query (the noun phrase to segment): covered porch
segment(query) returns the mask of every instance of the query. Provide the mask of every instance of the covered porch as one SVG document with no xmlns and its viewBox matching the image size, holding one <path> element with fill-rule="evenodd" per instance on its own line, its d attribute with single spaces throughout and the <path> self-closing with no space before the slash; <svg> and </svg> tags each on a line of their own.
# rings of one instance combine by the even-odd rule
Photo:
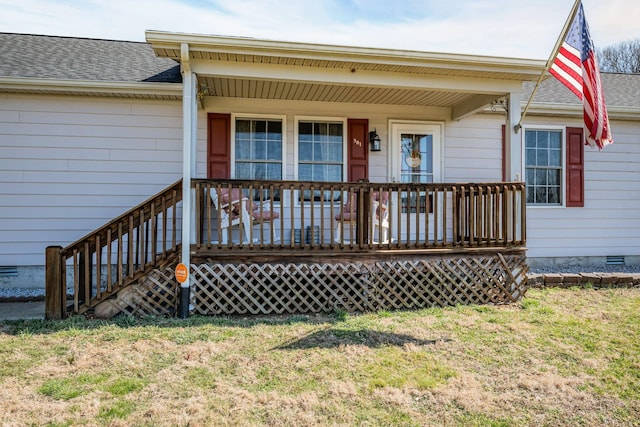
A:
<svg viewBox="0 0 640 427">
<path fill-rule="evenodd" d="M 522 151 L 518 129 L 522 82 L 537 79 L 544 65 L 541 61 L 317 45 L 148 31 L 146 37 L 157 55 L 179 61 L 183 78 L 182 107 L 182 180 L 171 187 L 171 197 L 158 195 L 71 246 L 51 251 L 51 283 L 59 295 L 52 297 L 52 316 L 60 316 L 60 293 L 71 286 L 75 291 L 70 313 L 89 312 L 102 303 L 120 302 L 120 311 L 138 314 L 260 314 L 412 308 L 439 305 L 514 301 L 526 290 L 526 249 L 525 190 L 522 180 Z M 460 123 L 495 104 L 497 121 L 489 136 L 475 134 L 472 126 L 451 145 L 448 134 L 452 124 Z M 255 151 L 243 152 L 242 141 L 253 141 L 252 129 L 255 124 L 277 127 L 276 133 L 262 132 L 277 146 L 275 157 L 256 157 Z M 339 148 L 324 150 L 320 160 L 302 149 L 310 140 L 319 146 L 330 140 Z M 271 163 L 273 175 L 241 175 L 242 166 Z M 474 172 L 478 147 L 487 140 L 491 145 L 489 160 Z M 179 286 L 174 275 L 176 265 L 185 264 L 188 275 Z M 334 129 L 314 140 L 316 126 Z M 332 171 L 321 176 L 309 171 L 316 165 Z M 127 289 L 135 290 L 136 298 L 125 298 Z"/>
</svg>

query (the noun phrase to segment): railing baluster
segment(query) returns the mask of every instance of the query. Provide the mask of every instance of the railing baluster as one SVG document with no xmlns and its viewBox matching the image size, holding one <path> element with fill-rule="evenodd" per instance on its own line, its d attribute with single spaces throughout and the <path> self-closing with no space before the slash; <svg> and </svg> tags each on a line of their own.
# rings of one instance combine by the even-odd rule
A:
<svg viewBox="0 0 640 427">
<path fill-rule="evenodd" d="M 167 250 L 167 212 L 168 214 L 166 203 L 166 197 L 164 194 L 161 199 L 162 211 L 162 259 L 166 258 Z"/>
<path fill-rule="evenodd" d="M 443 214 L 440 208 L 440 196 L 439 191 L 436 185 L 433 192 L 433 212 L 434 210 L 433 218 L 434 226 L 433 224 L 434 234 L 434 246 L 440 246 L 440 229 L 439 225 L 441 221 L 440 219 Z"/>
<path fill-rule="evenodd" d="M 460 235 L 459 230 L 459 208 L 460 210 L 458 199 L 457 185 L 453 185 L 451 190 L 452 204 L 452 229 L 453 247 L 459 244 Z"/>
<path fill-rule="evenodd" d="M 526 242 L 526 189 L 525 185 L 521 183 L 519 188 L 520 202 L 521 206 L 520 215 L 521 237 L 520 244 L 525 246 Z"/>
<path fill-rule="evenodd" d="M 74 312 L 79 312 L 80 284 L 80 268 L 79 254 L 77 249 L 73 249 L 73 258 L 74 280 Z"/>
<path fill-rule="evenodd" d="M 96 291 L 95 295 L 97 299 L 101 297 L 101 268 L 102 264 L 101 260 L 102 256 L 102 250 L 100 238 L 100 235 L 95 235 L 95 266 L 96 270 L 95 274 L 96 280 Z"/>
<path fill-rule="evenodd" d="M 81 256 L 81 260 L 82 264 L 81 267 L 83 271 L 84 285 L 84 305 L 89 307 L 92 296 L 92 276 L 91 272 L 92 268 L 92 257 L 90 251 L 90 244 L 88 239 L 84 245 L 83 253 L 82 251 Z"/>
<path fill-rule="evenodd" d="M 111 228 L 107 229 L 106 248 L 107 266 L 106 291 L 111 293 L 112 289 L 112 241 L 113 243 L 112 237 L 112 233 Z"/>
<path fill-rule="evenodd" d="M 157 261 L 156 257 L 157 247 L 157 218 L 155 210 L 155 204 L 151 203 L 151 208 L 150 216 L 151 224 L 150 226 L 151 232 L 151 264 L 155 265 Z M 198 226 L 195 230 L 199 230 Z"/>
<path fill-rule="evenodd" d="M 325 191 L 321 191 L 321 199 L 320 216 L 319 235 L 318 233 L 319 241 L 318 243 L 321 249 L 325 246 L 324 238 L 325 232 L 325 214 L 326 204 L 325 195 Z"/>
<path fill-rule="evenodd" d="M 518 229 L 519 222 L 517 218 L 517 212 L 519 207 L 516 195 L 516 185 L 512 183 L 512 188 L 513 206 L 512 211 L 513 233 L 513 239 L 512 244 L 518 244 L 517 228 Z"/>
<path fill-rule="evenodd" d="M 124 250 L 123 245 L 123 226 L 122 222 L 119 222 L 118 225 L 117 257 L 118 271 L 117 277 L 118 287 L 122 286 L 123 282 L 124 274 L 123 270 L 124 268 L 123 264 L 124 260 L 123 255 Z"/>
<path fill-rule="evenodd" d="M 146 241 L 145 237 L 146 231 L 146 224 L 144 212 L 142 208 L 139 213 L 140 215 L 138 227 L 138 244 L 137 248 L 138 252 L 136 257 L 138 270 L 144 270 L 144 266 L 146 263 Z"/>
<path fill-rule="evenodd" d="M 127 255 L 127 274 L 130 278 L 133 277 L 134 271 L 134 216 L 130 214 L 128 223 L 129 227 L 127 235 L 128 248 Z"/>
<path fill-rule="evenodd" d="M 172 251 L 177 251 L 177 205 L 178 203 L 177 190 L 173 190 L 172 195 Z"/>
<path fill-rule="evenodd" d="M 448 246 L 447 239 L 447 227 L 448 223 L 447 219 L 448 215 L 448 193 L 447 188 L 448 187 L 444 186 L 438 191 L 442 194 L 438 197 L 442 197 L 442 242 L 443 246 Z"/>
<path fill-rule="evenodd" d="M 310 186 L 310 196 L 311 194 L 310 201 L 310 224 L 309 228 L 306 228 L 302 231 L 305 231 L 304 235 L 305 239 L 305 243 L 307 243 L 307 239 L 308 237 L 310 247 L 313 251 L 314 245 L 314 239 L 315 213 L 315 187 L 312 183 Z M 308 229 L 308 233 L 306 232 Z"/>
</svg>

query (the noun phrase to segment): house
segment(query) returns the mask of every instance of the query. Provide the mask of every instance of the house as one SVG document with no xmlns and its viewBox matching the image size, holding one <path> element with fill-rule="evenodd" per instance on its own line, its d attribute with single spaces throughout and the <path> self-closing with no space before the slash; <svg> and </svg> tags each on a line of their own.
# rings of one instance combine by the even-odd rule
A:
<svg viewBox="0 0 640 427">
<path fill-rule="evenodd" d="M 484 282 L 511 298 L 521 293 L 527 265 L 622 262 L 640 264 L 640 75 L 602 74 L 615 143 L 599 153 L 583 145 L 581 104 L 553 78 L 544 80 L 519 130 L 520 114 L 544 66 L 545 61 L 323 45 L 148 31 L 145 43 L 1 33 L 0 43 L 0 286 L 45 286 L 45 250 L 51 246 L 52 274 L 74 292 L 74 312 L 81 312 L 121 292 L 126 282 L 175 283 L 171 273 L 179 260 L 210 287 L 222 282 L 237 285 L 234 296 L 215 302 L 208 297 L 186 296 L 216 314 L 234 306 L 241 312 L 287 312 L 279 291 L 252 288 L 250 308 L 243 306 L 240 278 L 252 274 L 278 288 L 279 267 L 296 264 L 296 277 L 320 264 L 344 267 L 330 272 L 335 288 L 391 270 L 396 264 L 375 268 L 361 263 L 412 261 L 413 268 L 379 280 L 393 283 L 397 277 L 418 274 L 416 281 L 432 283 L 430 300 L 455 303 L 444 291 L 453 282 Z M 347 300 L 356 310 L 376 306 L 353 298 L 359 291 L 317 290 L 325 299 L 309 306 L 297 299 L 292 310 L 305 311 Z M 415 295 L 389 298 L 396 290 L 376 290 L 393 309 L 415 301 Z M 479 302 L 495 301 L 472 286 L 454 291 Z M 174 291 L 166 289 L 153 297 L 172 305 L 164 296 Z M 255 303 L 255 293 L 266 295 L 267 302 Z M 300 282 L 299 288 L 314 288 L 316 282 Z M 507 278 L 498 283 L 484 276 Z M 462 264 L 476 265 L 461 273 Z M 454 257 L 443 267 L 443 257 Z M 423 264 L 431 256 L 436 264 Z"/>
</svg>

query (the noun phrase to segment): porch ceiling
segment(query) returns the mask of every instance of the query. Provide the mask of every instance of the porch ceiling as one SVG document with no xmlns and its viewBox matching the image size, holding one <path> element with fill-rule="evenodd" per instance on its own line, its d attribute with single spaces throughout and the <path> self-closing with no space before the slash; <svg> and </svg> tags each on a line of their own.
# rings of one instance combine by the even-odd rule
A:
<svg viewBox="0 0 640 427">
<path fill-rule="evenodd" d="M 181 45 L 188 45 L 191 68 L 198 76 L 201 91 L 210 96 L 287 100 L 448 107 L 453 120 L 483 108 L 492 101 L 521 89 L 523 81 L 536 81 L 545 66 L 544 61 L 535 60 L 436 53 L 270 41 L 247 38 L 211 36 L 147 31 L 146 36 L 157 56 L 181 61 Z"/>
<path fill-rule="evenodd" d="M 340 84 L 306 83 L 266 80 L 225 78 L 221 77 L 199 76 L 199 86 L 205 95 L 226 97 L 330 102 L 378 104 L 451 107 L 472 100 L 475 95 L 471 93 L 417 89 L 360 86 Z"/>
</svg>

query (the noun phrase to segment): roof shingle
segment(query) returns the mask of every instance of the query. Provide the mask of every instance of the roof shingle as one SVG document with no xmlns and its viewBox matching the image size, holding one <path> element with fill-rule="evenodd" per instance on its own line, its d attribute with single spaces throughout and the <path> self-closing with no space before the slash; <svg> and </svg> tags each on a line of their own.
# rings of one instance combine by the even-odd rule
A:
<svg viewBox="0 0 640 427">
<path fill-rule="evenodd" d="M 134 42 L 51 36 L 5 33 L 0 33 L 0 76 L 9 77 L 81 80 L 134 82 L 181 83 L 180 66 L 173 60 L 156 57 L 149 44 L 140 42 Z"/>
<path fill-rule="evenodd" d="M 0 76 L 6 77 L 105 81 L 173 83 L 181 83 L 180 65 L 171 59 L 156 57 L 149 43 L 67 37 L 6 33 L 0 33 Z M 622 74 L 602 73 L 602 77 L 607 106 L 640 108 L 640 74 Z M 534 103 L 580 104 L 579 100 L 570 91 L 554 78 L 549 78 L 543 81 L 534 98 Z M 535 82 L 524 82 L 523 91 L 523 99 L 528 99 L 534 87 Z"/>
</svg>

